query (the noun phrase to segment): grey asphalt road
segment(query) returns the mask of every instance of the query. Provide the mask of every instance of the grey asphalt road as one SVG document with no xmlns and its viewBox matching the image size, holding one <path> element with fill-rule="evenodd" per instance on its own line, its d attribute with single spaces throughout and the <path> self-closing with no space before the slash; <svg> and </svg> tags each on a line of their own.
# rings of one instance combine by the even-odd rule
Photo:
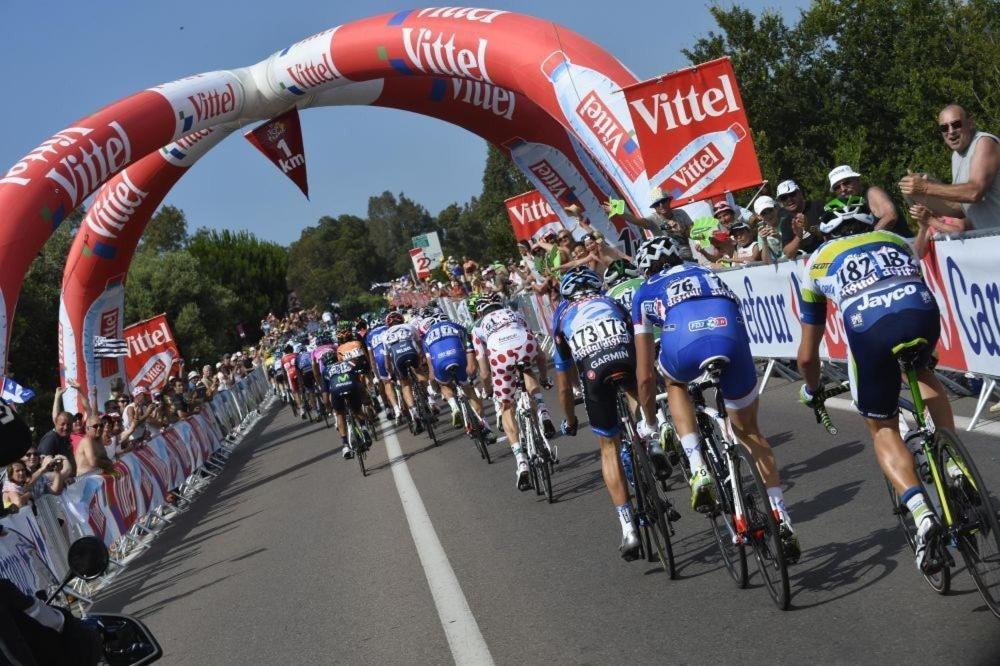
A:
<svg viewBox="0 0 1000 666">
<path fill-rule="evenodd" d="M 645 663 L 863 663 L 881 662 L 991 664 L 1000 663 L 1000 622 L 986 608 L 966 571 L 957 572 L 950 596 L 937 596 L 919 577 L 897 525 L 860 418 L 846 411 L 832 412 L 841 434 L 831 438 L 795 400 L 796 386 L 773 380 L 762 400 L 761 422 L 776 451 L 791 511 L 805 552 L 792 571 L 793 609 L 778 612 L 755 576 L 749 589 L 739 590 L 722 568 L 706 519 L 683 507 L 675 539 L 680 574 L 674 581 L 648 562 L 625 563 L 617 555 L 619 528 L 600 475 L 596 439 L 589 433 L 559 440 L 561 463 L 555 476 L 557 503 L 550 505 L 514 488 L 512 459 L 507 445 L 494 446 L 494 465 L 483 463 L 463 434 L 449 430 L 441 447 L 403 431 L 397 434 L 406 464 L 485 643 L 496 663 L 610 663 L 627 659 Z M 147 623 L 162 643 L 168 664 L 439 664 L 453 660 L 382 443 L 368 456 L 372 474 L 362 479 L 356 462 L 341 460 L 334 430 L 294 420 L 288 409 L 274 410 L 239 448 L 222 475 L 101 598 L 98 608 L 135 614 Z M 1000 429 L 962 435 L 995 489 L 1000 485 Z M 956 409 L 968 413 L 967 398 Z"/>
</svg>

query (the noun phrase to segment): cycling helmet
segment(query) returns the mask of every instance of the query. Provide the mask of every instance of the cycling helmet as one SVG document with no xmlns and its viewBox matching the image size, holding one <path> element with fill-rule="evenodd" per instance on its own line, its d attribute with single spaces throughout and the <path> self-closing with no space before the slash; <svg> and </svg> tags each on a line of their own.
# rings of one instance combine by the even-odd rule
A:
<svg viewBox="0 0 1000 666">
<path fill-rule="evenodd" d="M 343 344 L 352 341 L 358 340 L 357 334 L 350 325 L 345 327 L 338 327 L 337 334 L 337 340 L 338 344 Z"/>
<path fill-rule="evenodd" d="M 476 307 L 476 316 L 482 316 L 489 312 L 505 307 L 504 299 L 498 294 L 488 294 L 480 297 Z"/>
<path fill-rule="evenodd" d="M 321 362 L 327 367 L 331 366 L 337 362 L 336 354 L 332 351 L 326 351 L 321 357 Z"/>
<path fill-rule="evenodd" d="M 623 281 L 639 277 L 639 274 L 634 265 L 623 259 L 616 259 L 607 268 L 603 276 L 606 286 L 613 286 Z"/>
<path fill-rule="evenodd" d="M 677 238 L 669 235 L 652 238 L 642 243 L 636 251 L 635 256 L 636 267 L 641 273 L 648 275 L 661 270 L 665 267 L 680 265 L 686 259 L 685 254 L 690 258 L 690 250 L 683 247 Z"/>
<path fill-rule="evenodd" d="M 321 317 L 323 322 L 327 324 L 332 324 L 334 320 L 333 313 L 326 311 L 323 312 Z"/>
<path fill-rule="evenodd" d="M 845 200 L 838 198 L 834 198 L 825 205 L 823 219 L 820 225 L 820 231 L 825 235 L 839 236 L 862 232 L 874 226 L 876 220 L 865 203 L 862 196 L 848 196 Z"/>
<path fill-rule="evenodd" d="M 385 320 L 385 325 L 390 326 L 404 323 L 404 319 L 403 315 L 399 312 L 395 311 L 391 311 L 386 315 Z"/>
<path fill-rule="evenodd" d="M 571 300 L 582 296 L 596 294 L 601 292 L 603 283 L 601 277 L 588 267 L 584 266 L 579 266 L 565 273 L 561 279 L 559 289 L 563 297 Z"/>
<path fill-rule="evenodd" d="M 479 303 L 483 298 L 478 294 L 473 294 L 468 297 L 466 302 L 467 308 L 470 314 L 473 318 L 477 317 L 477 311 Z"/>
<path fill-rule="evenodd" d="M 317 346 L 326 345 L 332 344 L 333 339 L 329 332 L 325 331 L 320 331 L 315 337 L 315 343 Z"/>
<path fill-rule="evenodd" d="M 446 315 L 440 312 L 433 313 L 425 318 L 423 322 L 425 326 L 429 328 L 431 326 L 435 324 L 443 322 L 448 321 L 448 319 Z"/>
<path fill-rule="evenodd" d="M 354 320 L 355 329 L 360 330 L 366 330 L 368 327 L 368 321 L 363 317 L 359 317 Z"/>
</svg>

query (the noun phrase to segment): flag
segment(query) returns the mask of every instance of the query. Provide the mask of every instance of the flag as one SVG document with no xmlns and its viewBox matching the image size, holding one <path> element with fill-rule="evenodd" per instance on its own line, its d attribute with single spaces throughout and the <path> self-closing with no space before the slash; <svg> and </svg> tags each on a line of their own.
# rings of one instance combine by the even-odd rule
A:
<svg viewBox="0 0 1000 666">
<path fill-rule="evenodd" d="M 22 404 L 30 400 L 35 397 L 35 392 L 28 388 L 23 387 L 13 380 L 9 378 L 5 378 L 3 382 L 1 398 L 9 403 Z"/>
<path fill-rule="evenodd" d="M 95 358 L 118 358 L 127 356 L 127 344 L 125 340 L 106 337 L 98 335 L 94 337 L 93 354 Z"/>
<path fill-rule="evenodd" d="M 245 138 L 280 169 L 303 193 L 308 198 L 308 182 L 300 122 L 297 107 L 293 108 L 250 131 L 245 134 Z"/>
</svg>

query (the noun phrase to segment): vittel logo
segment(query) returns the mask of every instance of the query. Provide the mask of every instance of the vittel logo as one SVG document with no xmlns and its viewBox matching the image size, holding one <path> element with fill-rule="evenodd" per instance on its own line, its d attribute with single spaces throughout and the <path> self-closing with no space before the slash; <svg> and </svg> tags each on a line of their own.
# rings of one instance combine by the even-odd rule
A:
<svg viewBox="0 0 1000 666">
<path fill-rule="evenodd" d="M 403 28 L 402 32 L 405 51 L 412 65 L 421 72 L 459 77 L 489 83 L 493 83 L 488 74 L 486 66 L 487 39 L 479 38 L 476 49 L 456 48 L 454 34 L 447 35 L 424 28 Z"/>
<path fill-rule="evenodd" d="M 446 19 L 463 19 L 472 22 L 476 22 L 486 24 L 492 24 L 495 19 L 500 16 L 508 13 L 507 11 L 478 8 L 452 7 L 440 7 L 438 8 L 426 8 L 419 10 L 417 16 L 421 18 Z"/>
<path fill-rule="evenodd" d="M 187 97 L 195 112 L 195 120 L 199 122 L 212 119 L 235 110 L 237 97 L 234 87 L 231 83 L 227 83 L 224 89 L 205 92 L 199 92 Z M 185 122 L 185 130 L 192 125 Z"/>
<path fill-rule="evenodd" d="M 528 167 L 542 182 L 553 196 L 557 199 L 562 198 L 570 189 L 562 178 L 546 160 L 540 161 Z"/>
<path fill-rule="evenodd" d="M 131 356 L 139 355 L 151 349 L 173 340 L 166 322 L 162 322 L 157 329 L 150 331 L 144 329 L 137 335 L 127 336 L 127 341 L 128 355 Z"/>
<path fill-rule="evenodd" d="M 100 318 L 100 327 L 101 335 L 107 337 L 113 337 L 117 332 L 120 313 L 119 308 L 115 307 L 110 310 L 103 312 Z"/>
<path fill-rule="evenodd" d="M 0 184 L 11 184 L 25 186 L 29 184 L 31 179 L 22 176 L 34 162 L 49 163 L 49 158 L 56 156 L 61 148 L 68 148 L 76 144 L 78 140 L 94 131 L 90 128 L 78 127 L 70 127 L 58 133 L 33 150 L 9 169 L 6 175 L 0 179 Z"/>
<path fill-rule="evenodd" d="M 619 147 L 628 135 L 624 127 L 612 113 L 595 92 L 591 91 L 581 102 L 576 110 L 581 119 L 585 121 L 590 129 L 612 154 L 616 153 Z"/>
<path fill-rule="evenodd" d="M 107 238 L 116 239 L 123 228 L 132 218 L 136 210 L 148 196 L 148 192 L 140 189 L 129 179 L 128 172 L 123 171 L 120 179 L 102 189 L 98 197 L 94 202 L 86 217 L 87 226 L 96 233 Z"/>
<path fill-rule="evenodd" d="M 65 155 L 47 172 L 46 177 L 64 189 L 69 196 L 73 208 L 112 175 L 131 162 L 131 145 L 127 134 L 116 120 L 107 125 L 114 132 L 101 143 L 91 138 L 77 147 L 75 152 Z"/>
<path fill-rule="evenodd" d="M 539 197 L 529 202 L 523 202 L 510 210 L 520 225 L 535 223 L 542 219 L 554 217 L 555 213 L 549 204 Z"/>
<path fill-rule="evenodd" d="M 324 50 L 318 61 L 310 61 L 299 63 L 286 67 L 286 71 L 290 78 L 295 82 L 295 86 L 288 89 L 297 94 L 303 94 L 308 90 L 342 78 L 343 76 L 335 66 L 329 53 Z"/>
<path fill-rule="evenodd" d="M 632 100 L 631 105 L 653 133 L 660 132 L 660 123 L 662 119 L 666 131 L 689 125 L 693 122 L 699 122 L 708 117 L 717 117 L 739 110 L 736 99 L 732 82 L 728 75 L 719 76 L 719 87 L 712 87 L 699 94 L 693 84 L 685 95 L 678 89 L 672 98 L 666 93 L 658 93 L 644 99 Z"/>
<path fill-rule="evenodd" d="M 859 312 L 873 308 L 889 308 L 894 302 L 899 301 L 910 295 L 916 294 L 918 288 L 914 285 L 910 284 L 885 293 L 872 295 L 867 293 L 862 296 L 862 303 L 855 309 Z"/>
<path fill-rule="evenodd" d="M 452 78 L 453 99 L 487 110 L 497 116 L 510 120 L 515 110 L 516 98 L 512 91 L 485 82 L 456 78 Z"/>
</svg>

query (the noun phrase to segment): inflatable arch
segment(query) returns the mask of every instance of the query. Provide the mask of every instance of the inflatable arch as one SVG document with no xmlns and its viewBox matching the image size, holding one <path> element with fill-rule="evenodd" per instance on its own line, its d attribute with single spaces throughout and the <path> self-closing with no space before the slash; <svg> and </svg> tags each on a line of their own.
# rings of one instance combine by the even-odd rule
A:
<svg viewBox="0 0 1000 666">
<path fill-rule="evenodd" d="M 105 306 L 119 299 L 127 266 L 146 221 L 173 184 L 198 157 L 239 126 L 275 116 L 289 108 L 343 104 L 375 104 L 435 116 L 467 128 L 503 148 L 555 207 L 577 200 L 593 220 L 611 230 L 597 202 L 618 192 L 635 212 L 641 210 L 648 190 L 645 173 L 620 88 L 637 80 L 618 61 L 584 38 L 549 22 L 501 10 L 447 7 L 412 10 L 374 17 L 330 29 L 295 44 L 248 68 L 206 73 L 164 84 L 122 99 L 64 129 L 20 160 L 0 180 L 0 319 L 0 360 L 6 360 L 10 321 L 23 278 L 32 258 L 68 213 L 118 173 L 98 194 L 75 242 L 67 266 L 60 315 L 60 346 L 67 375 L 83 380 L 117 372 L 113 367 L 87 368 L 75 359 L 88 359 L 93 332 L 121 333 L 121 305 L 115 305 L 116 319 Z"/>
</svg>

